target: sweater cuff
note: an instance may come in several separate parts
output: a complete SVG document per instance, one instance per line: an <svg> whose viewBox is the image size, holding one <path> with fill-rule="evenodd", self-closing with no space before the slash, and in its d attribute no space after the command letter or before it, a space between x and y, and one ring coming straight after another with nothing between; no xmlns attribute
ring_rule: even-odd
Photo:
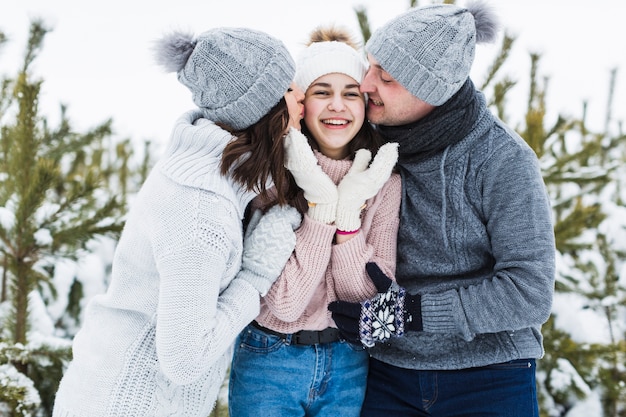
<svg viewBox="0 0 626 417"><path fill-rule="evenodd" d="M364 254L367 254L368 248L365 239L365 234L361 231L351 239L339 244L333 245L332 249L333 253L333 263L335 268L345 269L353 271L355 266L363 263Z"/></svg>
<svg viewBox="0 0 626 417"><path fill-rule="evenodd" d="M423 294L421 298L422 317L423 331L432 333L449 334L460 334L464 340L469 341L473 339L475 335L470 330L457 294L455 290L451 290L443 293L433 294Z"/></svg>

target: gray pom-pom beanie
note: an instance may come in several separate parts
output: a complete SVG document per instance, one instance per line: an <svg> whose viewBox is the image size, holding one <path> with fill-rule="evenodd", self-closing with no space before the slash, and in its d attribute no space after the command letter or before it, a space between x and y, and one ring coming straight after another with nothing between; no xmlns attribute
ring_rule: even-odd
<svg viewBox="0 0 626 417"><path fill-rule="evenodd" d="M376 59L382 68L417 98L434 106L442 105L458 91L469 76L474 57L475 44L494 41L497 33L498 23L494 12L486 3L478 1L470 4L465 8L450 4L437 4L414 8L398 16L373 33L365 47L366 51Z"/></svg>
<svg viewBox="0 0 626 417"><path fill-rule="evenodd" d="M176 32L166 35L156 42L154 50L156 62L169 72L177 72L178 80L191 91L193 100L207 119L225 124L237 130L244 129L254 124L270 111L281 99L289 87L295 75L295 65L292 57L281 41L263 32L245 28L216 28L203 33L196 38L187 33Z"/></svg>

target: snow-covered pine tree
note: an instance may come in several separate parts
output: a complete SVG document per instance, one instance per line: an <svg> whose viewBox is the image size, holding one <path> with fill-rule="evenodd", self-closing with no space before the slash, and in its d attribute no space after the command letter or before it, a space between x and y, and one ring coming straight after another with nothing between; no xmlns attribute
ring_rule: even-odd
<svg viewBox="0 0 626 417"><path fill-rule="evenodd" d="M0 414L13 416L50 415L56 390L65 365L70 356L72 329L64 329L67 323L64 319L50 316L46 307L58 294L53 279L57 267L62 260L76 261L90 250L97 239L117 239L123 226L127 193L135 191L134 185L143 181L139 173L145 173L145 168L131 169L132 149L128 140L113 143L110 119L85 133L75 132L65 114L65 107L61 106L60 122L54 129L40 113L38 104L42 80L34 79L30 66L41 50L47 30L42 21L32 21L23 63L15 78L2 78L0 101L0 272ZM80 314L81 298L80 282L75 279L71 290L80 296L68 303L66 310L77 319Z"/></svg>
<svg viewBox="0 0 626 417"><path fill-rule="evenodd" d="M623 365L626 358L625 319L626 284L623 269L626 264L626 208L624 204L624 157L626 149L626 136L619 132L592 133L586 126L586 103L582 103L582 116L577 119L559 116L553 126L546 127L545 99L547 80L541 86L537 79L539 55L531 54L531 69L530 88L525 128L518 132L535 150L540 160L555 216L555 232L558 261L555 300L552 317L543 330L546 355L540 362L540 381L543 398L542 416L565 416L573 408L598 409L605 416L624 416L626 401L626 376Z"/></svg>

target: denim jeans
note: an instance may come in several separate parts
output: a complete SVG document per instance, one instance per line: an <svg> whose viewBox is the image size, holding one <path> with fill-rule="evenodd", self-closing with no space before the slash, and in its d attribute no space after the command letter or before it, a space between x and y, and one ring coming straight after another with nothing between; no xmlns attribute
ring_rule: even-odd
<svg viewBox="0 0 626 417"><path fill-rule="evenodd" d="M239 336L235 346L229 382L229 413L231 417L282 417L295 416L342 417L359 416L365 392L368 367L368 356L367 351L343 341L323 344L307 345L293 345L277 336L269 334L249 325Z"/></svg>
<svg viewBox="0 0 626 417"><path fill-rule="evenodd" d="M371 358L366 396L361 417L401 417L422 416L445 417L539 417L535 378L536 368L534 359L515 360L510 362L477 368L449 371L423 371L399 368Z"/></svg>

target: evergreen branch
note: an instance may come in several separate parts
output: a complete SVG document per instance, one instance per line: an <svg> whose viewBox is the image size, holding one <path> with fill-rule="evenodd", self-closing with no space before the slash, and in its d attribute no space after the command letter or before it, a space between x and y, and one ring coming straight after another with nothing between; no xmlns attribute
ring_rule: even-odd
<svg viewBox="0 0 626 417"><path fill-rule="evenodd" d="M73 253L74 249L80 248L84 248L86 243L96 236L110 236L116 239L123 228L123 222L119 221L104 225L101 223L114 217L122 208L115 198L111 198L107 203L73 226L67 226L55 233L53 237L53 242L51 246L52 253L58 254L62 251L67 255ZM63 251L63 247L66 247L69 252Z"/></svg>
<svg viewBox="0 0 626 417"><path fill-rule="evenodd" d="M508 58L516 38L512 36L505 32L500 49L496 57L488 69L485 79L479 89L482 90L486 90L489 85L495 78L501 68ZM508 80L508 83L515 84L514 82Z"/></svg>
<svg viewBox="0 0 626 417"><path fill-rule="evenodd" d="M62 360L70 360L72 356L71 347L71 342L60 339L55 339L57 343L53 344L39 343L41 344L11 344L4 342L0 342L0 364L5 363L18 363L25 364L31 362L34 357L45 358L59 358Z"/></svg>
<svg viewBox="0 0 626 417"><path fill-rule="evenodd" d="M26 52L23 64L22 72L25 73L41 49L43 44L43 40L45 36L49 31L44 25L42 20L37 19L31 22L30 31Z"/></svg>
<svg viewBox="0 0 626 417"><path fill-rule="evenodd" d="M16 210L16 230L19 231L18 239L27 244L19 245L23 249L28 246L33 239L33 234L36 230L36 226L34 223L33 215L45 200L46 192L55 181L57 177L57 169L44 159L40 159L36 165L34 174L31 182L24 191L18 204Z"/></svg>
<svg viewBox="0 0 626 417"><path fill-rule="evenodd" d="M363 39L363 44L367 43L371 36L371 29L368 18L366 10L364 7L360 6L361 7L355 7L354 10L356 14L360 29Z"/></svg>
<svg viewBox="0 0 626 417"><path fill-rule="evenodd" d="M602 212L600 204L594 204L586 206L582 204L582 199L577 199L576 204L572 211L562 219L558 219L554 227L556 244L556 248L562 253L567 253L581 248L580 243L572 243L581 235L583 231L596 228L607 216ZM581 244L585 247L591 247L585 244Z"/></svg>
<svg viewBox="0 0 626 417"><path fill-rule="evenodd" d="M0 87L0 123L4 119L4 115L12 103L11 98L9 91L14 82L10 79L3 78Z"/></svg>

